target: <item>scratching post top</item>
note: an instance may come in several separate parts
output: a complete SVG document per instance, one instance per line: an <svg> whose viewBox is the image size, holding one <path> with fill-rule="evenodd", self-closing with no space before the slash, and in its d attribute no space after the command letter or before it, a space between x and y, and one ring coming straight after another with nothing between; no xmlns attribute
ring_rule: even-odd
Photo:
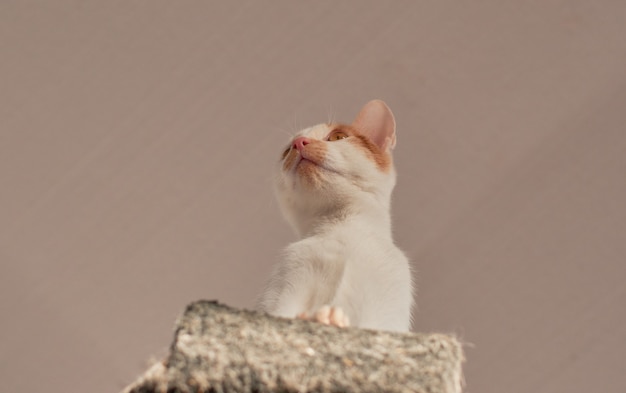
<svg viewBox="0 0 626 393"><path fill-rule="evenodd" d="M177 324L174 341L164 362L156 364L134 383L125 389L124 393L173 392L405 392L460 393L462 353L461 345L454 337L438 334L395 333L349 328L339 328L302 320L277 318L261 313L238 310L210 301L199 301L189 305Z"/></svg>

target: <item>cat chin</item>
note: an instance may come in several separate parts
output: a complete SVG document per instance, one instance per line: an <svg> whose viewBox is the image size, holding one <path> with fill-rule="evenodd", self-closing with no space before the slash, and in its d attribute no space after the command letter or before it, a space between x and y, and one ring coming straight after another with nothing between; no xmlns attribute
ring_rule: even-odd
<svg viewBox="0 0 626 393"><path fill-rule="evenodd" d="M360 192L377 193L389 189L393 189L394 181L393 173L380 176L373 182L357 170L346 173L341 172L328 165L322 165L309 161L303 161L290 170L281 172L277 178L276 189L286 193L292 193L295 195L302 193L306 194L319 191L325 196L336 194L340 195L349 194L359 194Z"/></svg>
<svg viewBox="0 0 626 393"><path fill-rule="evenodd" d="M319 164L309 160L302 160L297 166L293 175L300 178L304 180L315 180L316 184L320 182L327 183L332 183L332 177L342 176L341 173L325 165Z"/></svg>
<svg viewBox="0 0 626 393"><path fill-rule="evenodd" d="M332 184L336 183L339 178L343 176L341 173L330 166L322 164L310 159L302 158L295 163L288 169L283 168L278 177L278 185L285 189L285 191L289 191L293 192L302 189L306 191L323 188L325 189L332 188Z"/></svg>

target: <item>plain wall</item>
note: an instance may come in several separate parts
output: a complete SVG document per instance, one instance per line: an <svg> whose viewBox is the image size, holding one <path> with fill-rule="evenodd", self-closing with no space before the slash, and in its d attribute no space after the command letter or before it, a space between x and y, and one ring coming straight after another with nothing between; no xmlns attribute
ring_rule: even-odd
<svg viewBox="0 0 626 393"><path fill-rule="evenodd" d="M67 0L0 3L0 373L3 391L118 391L148 366L149 360L163 355L172 337L174 321L188 302L201 298L216 299L237 307L251 307L282 248L295 238L281 218L271 191L272 169L291 133L302 127L329 120L350 121L369 99L383 98L394 111L399 129L395 163L399 174L393 207L395 238L411 258L418 286L415 330L457 333L467 342L466 392L623 392L626 388L623 361L625 351L626 161L626 3L617 1L431 2L319 1L315 2L115 1L85 2Z"/></svg>

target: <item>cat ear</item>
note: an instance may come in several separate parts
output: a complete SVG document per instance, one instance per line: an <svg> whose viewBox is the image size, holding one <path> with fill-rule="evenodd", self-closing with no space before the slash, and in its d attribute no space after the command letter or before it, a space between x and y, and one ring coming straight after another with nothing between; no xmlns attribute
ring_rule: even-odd
<svg viewBox="0 0 626 393"><path fill-rule="evenodd" d="M389 107L381 100L373 100L364 105L356 117L352 124L357 130L369 138L373 142L383 151L394 149L396 143L395 128L395 119Z"/></svg>

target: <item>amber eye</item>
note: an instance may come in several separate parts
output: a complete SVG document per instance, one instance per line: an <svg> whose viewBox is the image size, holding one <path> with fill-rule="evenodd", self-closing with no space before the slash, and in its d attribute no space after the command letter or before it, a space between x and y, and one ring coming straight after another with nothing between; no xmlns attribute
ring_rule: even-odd
<svg viewBox="0 0 626 393"><path fill-rule="evenodd" d="M350 137L349 136L349 135L342 131L335 131L328 136L328 141L336 141Z"/></svg>
<svg viewBox="0 0 626 393"><path fill-rule="evenodd" d="M284 160L290 151L291 150L291 146L290 146L286 148L282 154L281 159L282 160Z"/></svg>

